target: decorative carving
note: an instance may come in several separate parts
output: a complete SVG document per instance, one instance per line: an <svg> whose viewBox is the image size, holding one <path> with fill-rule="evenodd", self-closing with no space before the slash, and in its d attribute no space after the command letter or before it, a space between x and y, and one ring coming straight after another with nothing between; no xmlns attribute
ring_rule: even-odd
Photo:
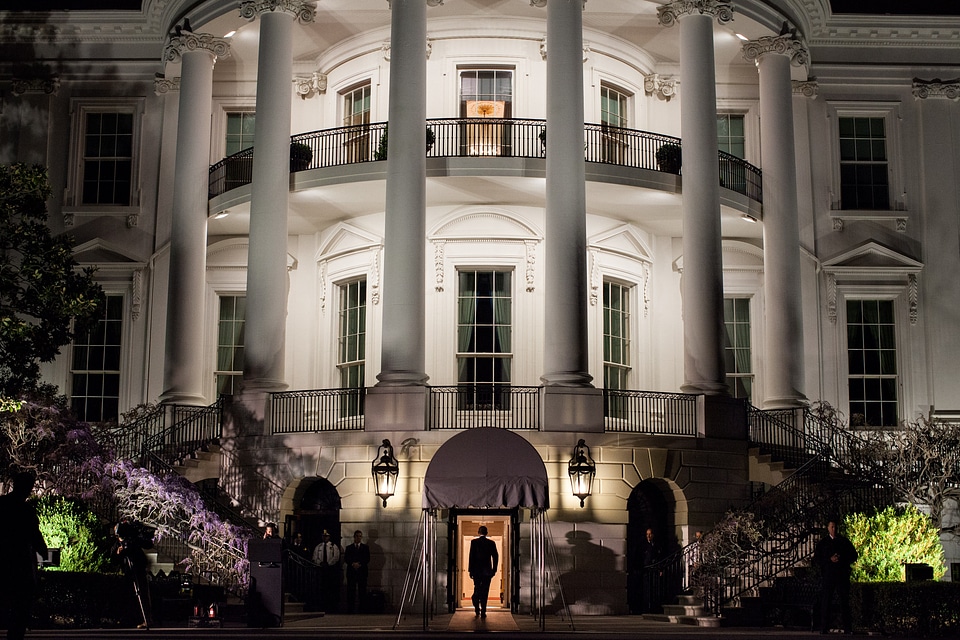
<svg viewBox="0 0 960 640"><path fill-rule="evenodd" d="M325 260L319 266L318 272L319 286L319 305L321 314L325 314L327 292L326 279L326 272L327 264Z"/></svg>
<svg viewBox="0 0 960 640"><path fill-rule="evenodd" d="M896 227L896 231L900 233L905 233L907 230L907 218L896 218L895 223Z"/></svg>
<svg viewBox="0 0 960 640"><path fill-rule="evenodd" d="M668 101L675 95L677 80L672 76L662 76L656 73L644 76L644 89L647 95L656 95L657 98Z"/></svg>
<svg viewBox="0 0 960 640"><path fill-rule="evenodd" d="M226 39L216 37L209 33L195 34L179 27L177 33L171 37L164 50L164 61L173 62L179 61L185 53L200 50L210 51L216 58L224 58L230 56L230 46Z"/></svg>
<svg viewBox="0 0 960 640"><path fill-rule="evenodd" d="M441 240L434 240L434 247L435 271L435 289L438 293L444 291L444 257L445 241Z"/></svg>
<svg viewBox="0 0 960 640"><path fill-rule="evenodd" d="M50 74L47 72L42 76L24 77L14 76L11 80L11 93L15 96L20 96L29 93L40 93L48 95L54 95L58 92L60 84L60 78L58 74Z"/></svg>
<svg viewBox="0 0 960 640"><path fill-rule="evenodd" d="M264 13L280 11L293 15L300 22L306 24L314 21L316 11L315 6L298 0L245 0L240 7L240 17L247 19L252 19Z"/></svg>
<svg viewBox="0 0 960 640"><path fill-rule="evenodd" d="M74 226L75 222L75 214L72 212L63 212L63 221L65 226L70 227Z"/></svg>
<svg viewBox="0 0 960 640"><path fill-rule="evenodd" d="M126 216L126 228L134 228L138 226L139 218L139 213L131 213Z"/></svg>
<svg viewBox="0 0 960 640"><path fill-rule="evenodd" d="M380 280L381 276L380 259L380 251L376 249L373 253L373 257L370 274L370 287L371 303L374 305L378 305L380 300Z"/></svg>
<svg viewBox="0 0 960 640"><path fill-rule="evenodd" d="M143 299L143 269L135 269L132 274L131 318L135 321L139 318L141 312Z"/></svg>
<svg viewBox="0 0 960 640"><path fill-rule="evenodd" d="M804 81L791 81L794 93L808 98L817 99L819 86L815 76Z"/></svg>
<svg viewBox="0 0 960 640"><path fill-rule="evenodd" d="M547 0L530 0L530 6L541 8L545 7L547 3Z"/></svg>
<svg viewBox="0 0 960 640"><path fill-rule="evenodd" d="M734 11L731 3L720 0L677 0L665 5L657 6L658 19L661 26L670 27L681 17L695 13L702 15L709 14L714 17L722 24L732 20Z"/></svg>
<svg viewBox="0 0 960 640"><path fill-rule="evenodd" d="M303 99L311 98L319 94L325 94L327 87L327 75L316 71L309 75L299 75L295 77L293 81L296 86L296 93Z"/></svg>
<svg viewBox="0 0 960 640"><path fill-rule="evenodd" d="M924 99L932 97L938 97L950 99L955 101L960 100L960 78L944 81L938 78L930 80L925 80L918 78L913 78L912 92L915 98L920 99Z"/></svg>
<svg viewBox="0 0 960 640"><path fill-rule="evenodd" d="M918 301L918 282L916 274L908 274L908 306L910 322L912 325L916 325L918 321L919 308Z"/></svg>
<svg viewBox="0 0 960 640"><path fill-rule="evenodd" d="M843 231L844 227L844 220L838 216L833 219L833 231Z"/></svg>
<svg viewBox="0 0 960 640"><path fill-rule="evenodd" d="M643 313L644 317L648 317L649 311L649 304L650 300L649 291L651 275L650 265L644 262L642 265L642 277Z"/></svg>
<svg viewBox="0 0 960 640"><path fill-rule="evenodd" d="M836 278L833 273L827 273L827 313L828 319L831 324L835 324L837 320L837 287Z"/></svg>
<svg viewBox="0 0 960 640"><path fill-rule="evenodd" d="M542 59L546 61L547 53L547 39L545 35L540 41L539 46L539 51Z"/></svg>
<svg viewBox="0 0 960 640"><path fill-rule="evenodd" d="M758 62L763 55L772 53L782 55L786 55L794 66L805 66L809 61L809 51L801 38L792 32L775 36L765 36L744 43L742 49L742 56L748 61Z"/></svg>
<svg viewBox="0 0 960 640"><path fill-rule="evenodd" d="M525 246L525 271L526 291L529 293L535 291L535 273L536 255L535 251L537 242L529 240L524 242Z"/></svg>
<svg viewBox="0 0 960 640"><path fill-rule="evenodd" d="M589 253L590 265L590 289L589 302L591 306L597 306L599 299L599 289L601 282L601 277L597 257L597 252L591 249Z"/></svg>
<svg viewBox="0 0 960 640"><path fill-rule="evenodd" d="M156 95L160 96L170 92L178 92L180 88L180 77L172 78L168 79L161 74L158 74L155 78L154 82L155 86L154 90Z"/></svg>

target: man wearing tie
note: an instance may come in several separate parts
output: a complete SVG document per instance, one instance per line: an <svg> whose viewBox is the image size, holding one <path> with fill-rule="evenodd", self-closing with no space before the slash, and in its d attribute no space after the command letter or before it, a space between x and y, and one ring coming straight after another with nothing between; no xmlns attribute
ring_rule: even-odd
<svg viewBox="0 0 960 640"><path fill-rule="evenodd" d="M325 612L337 612L339 598L341 550L337 544L331 541L329 532L325 529L322 533L322 540L314 549L312 559L314 564L320 566L320 584L321 606Z"/></svg>
<svg viewBox="0 0 960 640"><path fill-rule="evenodd" d="M471 541L469 557L468 571L474 582L474 592L472 598L476 617L485 618L491 580L496 573L499 563L499 554L495 543L487 538L488 531L486 526L480 526L478 530L479 536Z"/></svg>
<svg viewBox="0 0 960 640"><path fill-rule="evenodd" d="M361 611L365 608L368 572L368 567L370 560L370 554L369 547L362 543L362 531L358 530L354 532L354 542L345 549L344 560L346 564L347 598L348 613L353 613L355 609L355 602L359 602L359 610Z"/></svg>

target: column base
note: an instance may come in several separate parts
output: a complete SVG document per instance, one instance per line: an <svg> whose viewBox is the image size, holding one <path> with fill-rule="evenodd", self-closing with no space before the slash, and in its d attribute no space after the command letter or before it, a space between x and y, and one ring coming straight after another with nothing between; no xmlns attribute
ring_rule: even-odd
<svg viewBox="0 0 960 640"><path fill-rule="evenodd" d="M729 397L729 386L725 383L721 382L703 381L698 382L685 382L680 388L681 392L689 394L712 396L725 396Z"/></svg>
<svg viewBox="0 0 960 640"><path fill-rule="evenodd" d="M603 400L602 389L581 387L547 386L543 390L542 431L548 432L604 432Z"/></svg>
<svg viewBox="0 0 960 640"><path fill-rule="evenodd" d="M364 406L364 430L369 432L392 431L421 431L426 429L427 403L429 389L424 386L376 386L367 390Z"/></svg>
<svg viewBox="0 0 960 640"><path fill-rule="evenodd" d="M425 386L430 377L425 373L409 370L395 370L393 371L382 371L376 376L378 381L376 387L394 387L413 386L420 387Z"/></svg>
<svg viewBox="0 0 960 640"><path fill-rule="evenodd" d="M801 394L789 395L780 397L766 398L763 404L763 409L768 410L806 408L810 406L809 400Z"/></svg>
<svg viewBox="0 0 960 640"><path fill-rule="evenodd" d="M206 406L210 404L203 395L171 390L162 393L157 401L161 404L172 404L192 406Z"/></svg>

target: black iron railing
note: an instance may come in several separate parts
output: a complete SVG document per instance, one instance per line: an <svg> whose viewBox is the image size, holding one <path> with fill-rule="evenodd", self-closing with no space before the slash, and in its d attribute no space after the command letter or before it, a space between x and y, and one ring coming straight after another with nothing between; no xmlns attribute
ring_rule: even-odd
<svg viewBox="0 0 960 640"><path fill-rule="evenodd" d="M548 138L546 121L541 119L473 118L450 118L426 120L425 154L430 158L498 157L503 158L545 158ZM321 130L294 135L291 139L291 172L353 164L387 159L387 123L380 122ZM657 133L598 124L586 123L584 127L584 152L586 161L670 173L681 173L681 164L669 165L656 157L663 147L680 149L682 139ZM228 157L209 167L209 198L252 182L253 148L250 148ZM745 195L756 201L762 201L761 170L742 159L724 152L718 152L720 164L719 179L721 186Z"/></svg>
<svg viewBox="0 0 960 640"><path fill-rule="evenodd" d="M541 426L540 405L540 387L531 386L489 385L464 384L453 386L430 386L429 402L428 429L463 429L479 427L493 427L520 430L539 430Z"/></svg>
<svg viewBox="0 0 960 640"><path fill-rule="evenodd" d="M273 434L307 432L363 430L364 421L364 409L366 389L361 387L280 392L271 394L271 410L272 430Z"/></svg>
<svg viewBox="0 0 960 640"><path fill-rule="evenodd" d="M623 432L659 435L697 436L698 412L698 396L688 394L625 390L603 389L604 402L605 432Z"/></svg>
<svg viewBox="0 0 960 640"><path fill-rule="evenodd" d="M145 440L140 455L150 454L169 465L178 464L218 440L221 434L222 414L222 399L218 399L215 403L207 406L165 405L172 422L171 426Z"/></svg>

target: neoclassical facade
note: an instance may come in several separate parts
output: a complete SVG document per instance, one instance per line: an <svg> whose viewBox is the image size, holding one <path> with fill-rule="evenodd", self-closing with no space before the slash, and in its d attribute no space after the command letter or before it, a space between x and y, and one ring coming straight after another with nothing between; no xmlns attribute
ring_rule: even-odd
<svg viewBox="0 0 960 640"><path fill-rule="evenodd" d="M245 0L147 0L129 11L0 11L0 161L42 163L50 169L50 227L74 238L77 261L94 267L109 299L100 331L68 349L45 372L87 420L112 420L139 403L216 408L219 460L187 477L218 483L251 513L313 538L320 529L364 530L379 560L371 582L397 604L411 553L426 530L439 526L434 570L438 592L453 607L463 599L462 544L485 522L505 549L499 594L503 605L522 610L539 587L530 567L543 543L556 551L567 605L579 613L635 610L637 548L648 526L676 549L783 477L753 451L755 410L793 416L802 429L805 407L823 400L842 410L851 428L893 428L906 419L960 415L959 250L960 16L886 16L834 13L827 0L638 0ZM582 438L596 463L593 489L582 505L567 479L572 452ZM400 464L395 493L383 507L369 468L388 439ZM505 435L478 439L473 430L505 429ZM462 461L463 478L450 473L451 460Z"/></svg>

